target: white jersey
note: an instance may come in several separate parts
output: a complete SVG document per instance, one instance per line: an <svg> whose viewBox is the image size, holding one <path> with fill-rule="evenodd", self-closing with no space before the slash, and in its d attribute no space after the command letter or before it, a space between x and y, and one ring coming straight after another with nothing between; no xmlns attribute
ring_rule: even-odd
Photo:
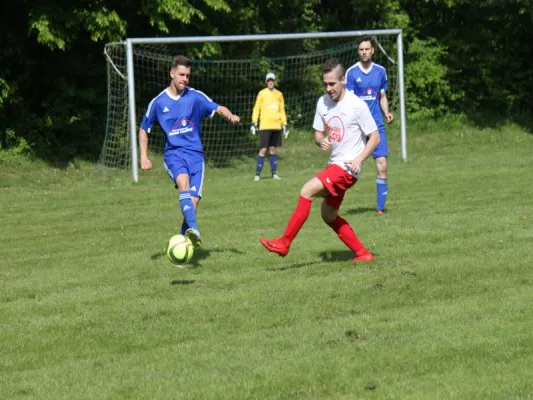
<svg viewBox="0 0 533 400"><path fill-rule="evenodd" d="M336 164L347 170L345 162L355 159L363 151L366 141L364 135L368 136L374 131L378 129L374 119L371 114L367 104L357 96L353 92L346 90L343 98L338 102L333 101L327 93L318 99L313 127L317 131L325 132L330 139L332 144L331 154L329 164Z"/></svg>

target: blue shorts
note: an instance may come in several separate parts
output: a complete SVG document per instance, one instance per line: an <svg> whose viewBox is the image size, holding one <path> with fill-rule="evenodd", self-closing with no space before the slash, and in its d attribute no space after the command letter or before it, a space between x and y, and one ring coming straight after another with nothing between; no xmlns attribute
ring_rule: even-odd
<svg viewBox="0 0 533 400"><path fill-rule="evenodd" d="M388 146L386 134L385 127L384 125L379 125L378 130L380 137L380 142L372 154L372 155L374 159L380 157L387 157L388 155Z"/></svg>
<svg viewBox="0 0 533 400"><path fill-rule="evenodd" d="M189 175L190 192L191 196L201 198L204 176L204 154L186 152L182 150L171 150L164 153L164 166L171 180L175 183L178 175L183 174Z"/></svg>

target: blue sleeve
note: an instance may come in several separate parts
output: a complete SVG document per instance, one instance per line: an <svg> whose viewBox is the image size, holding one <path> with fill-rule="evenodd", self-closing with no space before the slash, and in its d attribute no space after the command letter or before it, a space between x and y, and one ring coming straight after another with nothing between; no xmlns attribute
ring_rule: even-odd
<svg viewBox="0 0 533 400"><path fill-rule="evenodd" d="M353 80L352 75L352 71L349 71L346 77L346 89L352 91L353 93L355 88L352 82Z"/></svg>
<svg viewBox="0 0 533 400"><path fill-rule="evenodd" d="M383 72L382 80L381 91L382 89L385 93L387 91L388 87L388 83L387 74L385 70Z"/></svg>
<svg viewBox="0 0 533 400"><path fill-rule="evenodd" d="M213 116L219 105L202 92L197 90L198 95L197 97L197 101L196 105L199 106L200 111L200 116L203 118L209 118Z"/></svg>
<svg viewBox="0 0 533 400"><path fill-rule="evenodd" d="M154 98L149 104L146 112L143 117L140 127L142 129L146 131L146 132L150 132L150 130L153 126L157 118L156 108L156 99Z"/></svg>

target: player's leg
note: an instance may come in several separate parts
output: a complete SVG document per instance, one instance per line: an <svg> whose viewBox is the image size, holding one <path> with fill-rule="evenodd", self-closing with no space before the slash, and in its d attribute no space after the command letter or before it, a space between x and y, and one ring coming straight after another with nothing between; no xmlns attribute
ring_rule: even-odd
<svg viewBox="0 0 533 400"><path fill-rule="evenodd" d="M270 138L269 131L261 130L259 133L259 147L260 147L257 158L256 163L256 173L254 178L255 182L260 180L260 175L262 171L264 165L264 161L266 154Z"/></svg>
<svg viewBox="0 0 533 400"><path fill-rule="evenodd" d="M380 142L374 151L373 156L376 162L377 175L376 182L376 210L378 214L383 214L384 212L388 191L387 174L387 167L388 145L384 126L379 126Z"/></svg>
<svg viewBox="0 0 533 400"><path fill-rule="evenodd" d="M269 145L270 159L271 175L273 179L281 179L277 173L278 165L277 161L278 159L276 148L281 146L281 130L277 131L272 131L271 133Z"/></svg>
<svg viewBox="0 0 533 400"><path fill-rule="evenodd" d="M186 224L188 228L198 229L196 219L196 212L194 204L192 198L190 190L190 178L188 173L179 173L176 179L176 185L179 191L179 197L180 207Z"/></svg>
<svg viewBox="0 0 533 400"><path fill-rule="evenodd" d="M347 221L339 216L338 211L343 201L346 191L352 187L357 182L357 178L348 173L341 167L335 165L331 165L327 168L328 172L325 176L324 185L329 193L323 200L321 208L321 215L324 222L330 226L337 234L340 239L354 252L355 256L354 261L371 261L373 258L372 254L366 250Z"/></svg>
<svg viewBox="0 0 533 400"><path fill-rule="evenodd" d="M205 167L204 159L201 157L194 157L189 163L190 168L189 185L189 191L194 209L196 219L197 212L202 193ZM195 247L201 246L201 235L198 226L194 227L186 223L188 226L185 230L185 234L191 241Z"/></svg>
<svg viewBox="0 0 533 400"><path fill-rule="evenodd" d="M322 200L321 215L324 222L332 228L339 238L355 255L353 261L372 261L374 258L372 254L366 249L348 222L338 215L338 211L344 198L328 196Z"/></svg>
<svg viewBox="0 0 533 400"><path fill-rule="evenodd" d="M190 181L190 176L195 159L195 157L184 153L172 152L167 152L164 156L165 167L169 176L174 181L175 186L178 190L180 209L183 215L183 222L181 228L185 235L189 231L194 232L198 232L197 236L199 237L199 234L196 219L196 208L192 199Z"/></svg>
<svg viewBox="0 0 533 400"><path fill-rule="evenodd" d="M195 218L195 213L191 216L190 208L194 211L194 206L190 197L189 186L189 170L187 162L178 152L167 152L164 156L164 166L168 175L173 182L177 190L178 188L178 197L181 211L184 218L180 231L182 234L190 227L190 223L196 225Z"/></svg>
<svg viewBox="0 0 533 400"><path fill-rule="evenodd" d="M311 208L312 201L314 198L326 196L328 192L325 189L321 181L315 176L302 187L297 205L288 223L283 236L276 239L260 239L261 244L268 250L285 257L288 253L292 242L308 218Z"/></svg>

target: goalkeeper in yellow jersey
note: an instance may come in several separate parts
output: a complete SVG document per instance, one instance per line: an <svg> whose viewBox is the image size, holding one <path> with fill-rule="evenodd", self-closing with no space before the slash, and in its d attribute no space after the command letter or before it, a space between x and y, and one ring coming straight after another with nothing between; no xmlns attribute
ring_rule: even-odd
<svg viewBox="0 0 533 400"><path fill-rule="evenodd" d="M281 179L277 173L277 159L276 148L281 146L282 141L281 137L282 131L285 138L289 135L283 94L275 88L275 82L276 78L274 73L269 72L265 78L267 87L259 92L253 110L252 119L251 134L256 135L257 130L259 134L260 149L257 157L255 181L259 181L261 172L263 168L265 156L268 148L270 155L270 163L272 179Z"/></svg>

